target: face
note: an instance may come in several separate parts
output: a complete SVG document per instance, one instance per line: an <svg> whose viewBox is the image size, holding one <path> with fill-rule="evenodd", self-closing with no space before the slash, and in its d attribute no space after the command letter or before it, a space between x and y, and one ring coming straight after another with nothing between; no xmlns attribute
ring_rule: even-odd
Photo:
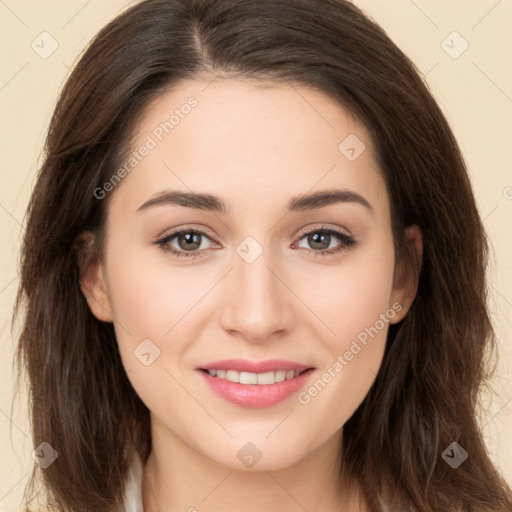
<svg viewBox="0 0 512 512"><path fill-rule="evenodd" d="M171 438L216 462L234 468L244 468L243 455L252 451L251 442L263 456L255 467L268 470L288 467L332 440L365 397L380 368L389 324L402 320L412 300L411 283L395 269L389 197L374 156L369 133L337 103L321 93L302 86L260 86L241 81L218 80L211 83L188 81L157 98L146 110L137 127L133 147L124 167L103 189L110 194L103 259L85 272L81 285L94 314L101 320L114 322L121 357L132 385L149 409L154 423Z"/></svg>

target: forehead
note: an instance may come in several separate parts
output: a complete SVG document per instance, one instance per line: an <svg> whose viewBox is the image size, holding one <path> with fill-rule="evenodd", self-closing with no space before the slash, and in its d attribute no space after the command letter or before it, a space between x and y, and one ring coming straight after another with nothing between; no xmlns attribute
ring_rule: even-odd
<svg viewBox="0 0 512 512"><path fill-rule="evenodd" d="M119 188L127 188L123 195L125 200L139 203L151 195L170 189L183 189L225 197L230 205L248 207L249 203L260 208L273 205L282 198L283 205L289 197L318 189L347 188L370 197L387 209L387 196L385 185L373 154L373 146L368 131L338 103L319 91L295 84L273 85L237 80L217 79L211 82L199 81L183 81L151 102L141 115L134 132L131 154L126 157L126 164L131 155L133 167ZM137 162L133 160L134 152L138 152Z"/></svg>

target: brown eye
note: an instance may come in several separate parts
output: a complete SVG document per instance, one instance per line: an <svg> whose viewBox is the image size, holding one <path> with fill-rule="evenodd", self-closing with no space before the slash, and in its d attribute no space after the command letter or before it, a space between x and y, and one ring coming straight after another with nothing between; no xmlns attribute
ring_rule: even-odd
<svg viewBox="0 0 512 512"><path fill-rule="evenodd" d="M202 255L208 247L208 243L202 243L206 240L212 240L206 234L201 231L189 229L181 229L173 232L156 241L155 244L161 248L166 253L170 253L178 257L184 256L187 257L196 257Z"/></svg>
<svg viewBox="0 0 512 512"><path fill-rule="evenodd" d="M322 255L333 254L349 248L357 244L356 240L352 236L337 230L330 228L318 228L303 234L299 240L299 247L301 248L310 249L310 253ZM305 245L300 244L301 240L305 240Z"/></svg>
<svg viewBox="0 0 512 512"><path fill-rule="evenodd" d="M192 250L198 250L201 244L201 240L202 234L195 232L185 232L177 235L176 238L179 248L187 251Z"/></svg>

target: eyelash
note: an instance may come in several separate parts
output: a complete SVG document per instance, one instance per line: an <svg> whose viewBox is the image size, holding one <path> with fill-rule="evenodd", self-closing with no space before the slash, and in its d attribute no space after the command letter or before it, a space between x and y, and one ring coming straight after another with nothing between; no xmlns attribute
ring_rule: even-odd
<svg viewBox="0 0 512 512"><path fill-rule="evenodd" d="M314 233L319 233L329 235L333 235L341 241L339 245L333 249L315 250L308 250L308 256L312 253L316 256L328 256L333 255L344 250L348 250L359 243L353 237L333 228L321 227L304 232L299 236L298 241L307 236ZM188 233L198 234L207 238L212 239L207 234L200 230L194 229L188 229L186 228L174 231L155 241L153 244L158 246L165 254L169 253L178 258L182 256L187 257L201 257L206 250L184 251L179 251L169 247L169 243L172 239L181 234Z"/></svg>

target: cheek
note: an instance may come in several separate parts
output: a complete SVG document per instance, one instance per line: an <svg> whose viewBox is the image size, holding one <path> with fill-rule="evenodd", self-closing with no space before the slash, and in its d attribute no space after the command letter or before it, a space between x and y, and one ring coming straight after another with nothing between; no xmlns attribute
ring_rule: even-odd
<svg viewBox="0 0 512 512"><path fill-rule="evenodd" d="M129 251L129 257L117 255L115 250L111 251L108 267L109 285L112 308L116 321L124 326L132 335L162 340L185 315L190 311L205 292L205 284L194 267L180 268L176 265L172 267L166 264L164 257L155 263L154 254L159 248L136 247Z"/></svg>
<svg viewBox="0 0 512 512"><path fill-rule="evenodd" d="M115 324L117 341L125 369L143 395L145 390L163 389L157 382L165 368L171 372L186 349L187 340L183 337L176 338L178 333L193 320L194 306L205 293L204 281L194 274L194 270L183 270L160 263L154 261L154 253L159 250L155 247L138 246L132 242L123 244L122 239L113 237L110 241L107 264L109 296ZM159 400L163 396L159 392ZM182 343L176 342L181 338Z"/></svg>
<svg viewBox="0 0 512 512"><path fill-rule="evenodd" d="M130 251L129 258L111 253L108 273L111 302L115 320L116 336L123 365L130 381L140 398L150 410L160 412L168 409L170 404L182 411L187 408L187 396L182 395L173 376L179 377L176 369L188 347L187 336L180 336L193 320L194 303L205 293L204 284L191 272L185 273L176 268L147 264L147 249Z"/></svg>
<svg viewBox="0 0 512 512"><path fill-rule="evenodd" d="M304 269L303 276L298 282L297 291L304 300L321 321L325 328L322 337L334 353L347 350L351 341L368 328L374 325L389 308L393 282L394 254L393 246L383 237L382 243L374 243L346 255L339 265L327 267L314 271ZM385 331L379 321L378 328Z"/></svg>
<svg viewBox="0 0 512 512"><path fill-rule="evenodd" d="M400 306L390 304L392 288L394 261L394 253L392 245L388 243L383 243L346 259L346 263L322 276L316 276L316 293L309 293L308 297L313 311L318 311L324 325L322 337L324 346L330 355L318 373L318 378L298 396L299 402L317 414L327 416L333 426L344 424L364 399L370 388L378 372L384 352L390 320L394 318ZM301 293L306 294L305 288Z"/></svg>

